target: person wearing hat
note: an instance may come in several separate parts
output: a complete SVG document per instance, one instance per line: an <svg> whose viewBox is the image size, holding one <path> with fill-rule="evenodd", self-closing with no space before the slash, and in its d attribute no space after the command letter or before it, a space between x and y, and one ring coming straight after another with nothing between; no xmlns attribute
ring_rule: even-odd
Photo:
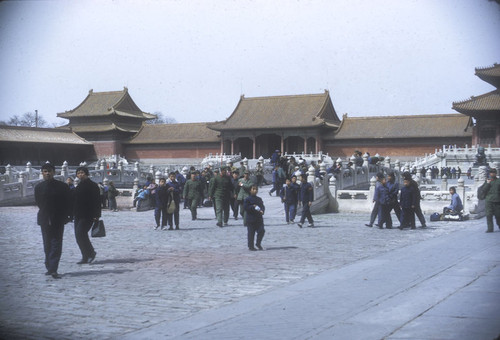
<svg viewBox="0 0 500 340"><path fill-rule="evenodd" d="M37 223L41 228L45 257L46 275L50 275L54 278L58 279L62 277L58 273L58 267L62 252L62 247L64 228L64 224L68 222L72 219L72 201L70 188L65 183L54 179L55 172L55 168L51 163L47 163L42 166L41 170L43 178L43 181L36 185L34 191L35 197L35 201L39 209L37 216Z"/></svg>
<svg viewBox="0 0 500 340"><path fill-rule="evenodd" d="M486 193L486 208L487 232L493 232L494 230L493 216L494 216L498 227L500 228L500 181L497 176L497 172L496 168L490 168L489 173L489 177L487 181L485 189Z"/></svg>
<svg viewBox="0 0 500 340"><path fill-rule="evenodd" d="M421 195L418 183L414 180L413 180L412 176L409 172L405 172L403 175L403 179L409 181L410 185L413 189L414 199L414 212L421 224L421 228L426 228L426 221L423 212L422 212L420 203L421 199Z"/></svg>
<svg viewBox="0 0 500 340"><path fill-rule="evenodd" d="M217 226L222 228L223 224L228 225L229 213L230 196L233 195L233 186L230 178L227 174L228 169L224 166L220 171L220 175L215 177L211 188L209 194L209 200L215 201L217 221Z"/></svg>
<svg viewBox="0 0 500 340"><path fill-rule="evenodd" d="M387 177L386 186L388 187L389 191L389 205L390 207L389 214L393 209L396 215L396 216L400 223L401 223L401 209L398 201L399 185L396 181L395 173L392 170L387 173Z"/></svg>
<svg viewBox="0 0 500 340"><path fill-rule="evenodd" d="M253 182L249 177L250 175L248 170L244 170L243 177L239 179L238 184L239 189L237 199L238 204L240 208L240 214L243 218L243 221L245 227L246 225L246 212L243 207L244 200L250 195L250 190L252 186L254 183Z"/></svg>
<svg viewBox="0 0 500 340"><path fill-rule="evenodd" d="M88 234L94 222L99 220L101 216L101 210L100 193L98 185L89 178L89 170L85 167L79 167L76 171L76 175L80 181L75 190L74 213L74 225L76 241L80 249L83 258L76 264L92 263L96 257L96 253L92 244L90 241Z"/></svg>
<svg viewBox="0 0 500 340"><path fill-rule="evenodd" d="M198 202L201 196L200 194L202 187L203 189L203 185L198 179L198 173L194 171L191 173L191 177L185 184L183 191L183 196L186 201L187 199L189 203L188 205L191 211L192 220L197 220L197 210Z"/></svg>

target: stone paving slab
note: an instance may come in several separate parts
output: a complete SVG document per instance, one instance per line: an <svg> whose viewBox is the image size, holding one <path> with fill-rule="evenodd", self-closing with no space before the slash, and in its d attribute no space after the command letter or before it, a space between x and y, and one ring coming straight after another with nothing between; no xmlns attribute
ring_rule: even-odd
<svg viewBox="0 0 500 340"><path fill-rule="evenodd" d="M63 247L63 254L59 270L64 278L57 280L44 276L43 253L40 229L36 224L36 207L0 207L2 225L0 232L0 337L12 339L67 339L116 338L166 323L178 322L211 310L258 298L334 269L339 269L365 259L371 259L365 269L377 262L377 256L436 238L445 238L461 230L484 224L484 221L430 223L429 228L412 231L386 230L364 227L369 214L327 214L314 216L317 228L302 228L284 223L284 214L278 198L269 197L264 189L262 195L267 208L265 217L266 233L263 244L267 251L249 252L246 246L246 231L241 220L230 220L230 227L217 228L212 208L199 209L199 220L191 222L189 210L181 210L181 231L155 231L152 211L138 213L128 210L117 212L103 211L107 232L107 238L92 240L97 252L96 262L91 265L75 265L80 258L71 223L66 226Z"/></svg>

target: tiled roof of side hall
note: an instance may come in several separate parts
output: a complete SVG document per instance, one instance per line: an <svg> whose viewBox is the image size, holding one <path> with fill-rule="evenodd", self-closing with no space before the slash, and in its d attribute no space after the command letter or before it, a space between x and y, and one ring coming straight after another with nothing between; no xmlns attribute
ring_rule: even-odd
<svg viewBox="0 0 500 340"><path fill-rule="evenodd" d="M218 132L210 129L207 127L207 123L181 123L177 124L144 124L140 131L127 143L130 144L162 144L167 143L171 144L186 143L219 142Z"/></svg>
<svg viewBox="0 0 500 340"><path fill-rule="evenodd" d="M500 88L500 64L495 63L493 66L481 68L476 68L475 71L475 75L477 76L484 81L489 83L494 86L498 89Z"/></svg>
<svg viewBox="0 0 500 340"><path fill-rule="evenodd" d="M57 114L57 116L62 118L85 117L91 117L115 115L135 118L144 120L157 118L156 116L145 112L142 112L129 95L127 87L121 91L99 92L88 91L89 93L82 103L72 110Z"/></svg>
<svg viewBox="0 0 500 340"><path fill-rule="evenodd" d="M470 137L472 134L472 129L467 129L470 117L460 114L437 114L435 115L412 115L390 116L362 117L348 117L344 115L342 123L338 131L325 136L325 140L360 139L407 138L444 137Z"/></svg>
<svg viewBox="0 0 500 340"><path fill-rule="evenodd" d="M466 111L468 112L473 111L500 111L500 90L496 90L479 96L473 96L467 100L457 102L453 102L452 107L455 110L459 112Z"/></svg>
<svg viewBox="0 0 500 340"><path fill-rule="evenodd" d="M285 128L306 127L329 126L336 127L341 123L331 102L329 92L325 90L325 93L317 94L261 97L246 98L242 96L231 116L224 121L209 124L209 127L218 130L256 129Z"/></svg>
<svg viewBox="0 0 500 340"><path fill-rule="evenodd" d="M74 133L67 129L49 128L35 128L29 127L7 126L0 126L0 142L11 142L40 143L63 144L93 145L91 143L78 136Z"/></svg>

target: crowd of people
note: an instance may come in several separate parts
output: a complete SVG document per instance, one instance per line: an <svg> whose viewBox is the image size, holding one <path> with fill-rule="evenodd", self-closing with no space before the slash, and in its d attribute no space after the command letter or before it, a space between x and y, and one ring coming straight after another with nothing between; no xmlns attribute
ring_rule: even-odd
<svg viewBox="0 0 500 340"><path fill-rule="evenodd" d="M139 188L134 196L133 203L138 209L147 204L154 209L155 230L180 230L179 212L182 207L190 210L192 220L197 220L197 209L201 207L213 207L217 227L227 226L231 215L235 220L242 219L242 224L247 227L248 250L263 250L262 241L265 233L263 216L265 209L262 199L257 195L260 187L266 184L262 163L258 162L252 178L243 161L238 168L231 161L216 170L209 165L200 171L191 166L188 178L177 171L169 173L167 178L160 178L157 184L154 178L147 178L146 183ZM41 227L45 256L46 274L59 279L57 271L61 255L64 224L74 220L75 235L82 257L78 264L89 264L95 260L96 254L88 234L93 224L101 218L101 209L117 210L116 198L118 191L111 180L107 185L94 183L89 177L89 169L80 166L75 173L79 184L74 186L73 178L68 177L65 184L54 179L55 167L47 162L41 169L44 180L35 187L35 201L39 208L37 222ZM286 224L294 224L298 209L302 207L300 219L297 224L301 229L307 219L309 227L315 227L310 209L314 199L314 188L308 181L308 167L313 166L315 170L315 177L321 177L320 162L308 164L304 159L286 158L276 151L271 158L272 167L272 188L268 193L282 199ZM420 207L420 191L410 172L403 173L401 189L396 180L394 172L388 171L386 175L382 172L378 173L370 221L365 226L373 227L378 216L377 227L391 229L393 225L391 215L393 210L400 223L398 229L415 229L415 214L420 222L422 228L426 228L426 222ZM500 228L500 182L496 177L496 169L491 169L488 181L481 187L484 192L489 233L493 230L493 215ZM443 209L443 213L459 214L464 207L454 187L450 187L451 204ZM458 170L459 178L462 171Z"/></svg>

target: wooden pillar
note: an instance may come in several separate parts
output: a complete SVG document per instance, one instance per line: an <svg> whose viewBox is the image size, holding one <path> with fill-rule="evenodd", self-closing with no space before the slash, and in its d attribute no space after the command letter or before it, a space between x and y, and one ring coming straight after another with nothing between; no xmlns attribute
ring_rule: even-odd
<svg viewBox="0 0 500 340"><path fill-rule="evenodd" d="M280 137L281 145L281 152L283 156L284 153L284 137L283 132Z"/></svg>
<svg viewBox="0 0 500 340"><path fill-rule="evenodd" d="M253 159L256 159L256 137L254 136L252 136L253 150Z"/></svg>
<svg viewBox="0 0 500 340"><path fill-rule="evenodd" d="M234 155L234 140L235 139L231 138L231 155Z"/></svg>
<svg viewBox="0 0 500 340"><path fill-rule="evenodd" d="M306 135L304 138L304 154L307 153L307 141L308 137Z"/></svg>

